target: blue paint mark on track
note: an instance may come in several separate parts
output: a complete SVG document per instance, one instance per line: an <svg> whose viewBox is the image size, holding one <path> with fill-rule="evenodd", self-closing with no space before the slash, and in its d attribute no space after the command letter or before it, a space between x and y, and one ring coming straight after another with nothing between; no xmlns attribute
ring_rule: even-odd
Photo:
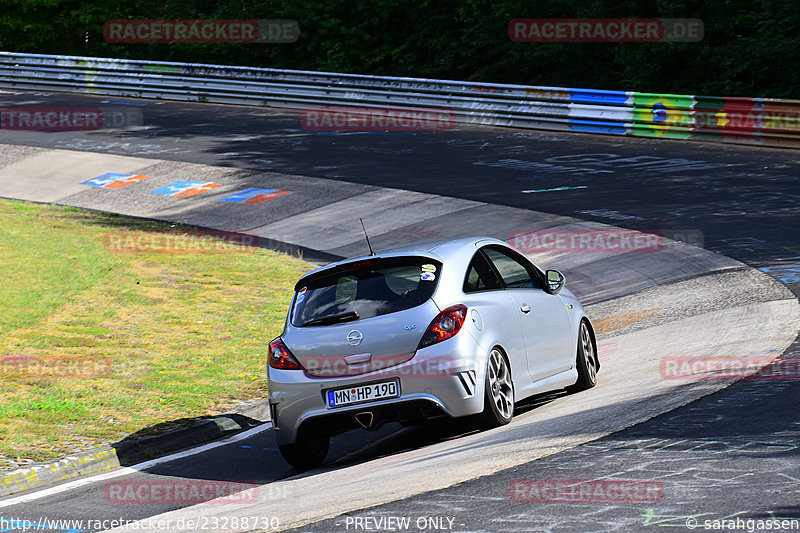
<svg viewBox="0 0 800 533"><path fill-rule="evenodd" d="M774 265L758 267L758 269L766 273L784 283L788 284L800 282L800 264L776 264Z"/></svg>

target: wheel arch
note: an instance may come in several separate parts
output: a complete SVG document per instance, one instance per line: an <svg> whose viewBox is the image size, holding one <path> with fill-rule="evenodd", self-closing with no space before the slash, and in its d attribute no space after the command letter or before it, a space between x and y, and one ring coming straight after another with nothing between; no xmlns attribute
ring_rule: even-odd
<svg viewBox="0 0 800 533"><path fill-rule="evenodd" d="M517 389L516 384L514 380L515 373L512 364L511 359L508 354L506 349L499 343L494 343L488 351L485 358L484 363L484 371L488 365L488 360L493 350L496 349L501 353L505 360L508 366L514 391L514 402L518 401L517 396Z"/></svg>

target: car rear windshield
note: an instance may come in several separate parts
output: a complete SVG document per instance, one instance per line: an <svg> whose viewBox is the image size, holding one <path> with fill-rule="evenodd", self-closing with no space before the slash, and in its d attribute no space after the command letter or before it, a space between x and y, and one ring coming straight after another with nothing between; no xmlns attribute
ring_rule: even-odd
<svg viewBox="0 0 800 533"><path fill-rule="evenodd" d="M432 296L438 282L441 263L424 257L402 257L369 259L343 265L312 276L298 284L292 323L296 327L321 326L373 317L400 311L421 305Z"/></svg>

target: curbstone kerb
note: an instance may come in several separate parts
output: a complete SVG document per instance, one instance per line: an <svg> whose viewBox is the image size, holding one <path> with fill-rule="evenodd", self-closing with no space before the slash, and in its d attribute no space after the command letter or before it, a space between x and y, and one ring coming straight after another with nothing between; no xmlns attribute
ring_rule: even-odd
<svg viewBox="0 0 800 533"><path fill-rule="evenodd" d="M121 466L129 466L191 448L195 446L233 435L269 421L266 400L244 403L240 411L247 412L248 416L233 412L211 418L200 420L189 426L172 429L161 434L126 440L107 446L85 452L68 455L55 461L31 465L6 472L0 473L0 498L39 488L50 486L81 477L113 470Z"/></svg>
<svg viewBox="0 0 800 533"><path fill-rule="evenodd" d="M116 451L110 447L104 447L92 451L69 455L61 459L52 462L20 468L0 474L0 496L7 496L25 491L55 484L83 476L111 470L120 466Z"/></svg>

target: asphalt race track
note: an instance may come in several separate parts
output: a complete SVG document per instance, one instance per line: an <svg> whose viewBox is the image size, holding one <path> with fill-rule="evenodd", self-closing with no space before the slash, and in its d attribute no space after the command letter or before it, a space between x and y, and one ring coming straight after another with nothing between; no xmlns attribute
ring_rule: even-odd
<svg viewBox="0 0 800 533"><path fill-rule="evenodd" d="M419 192L550 213L630 228L654 230L754 266L800 295L800 157L794 151L682 142L543 132L475 126L434 133L336 133L303 131L297 112L239 107L50 94L0 92L0 105L76 106L111 105L141 109L145 126L117 131L81 132L0 131L0 144L122 155L280 173ZM800 413L800 381L794 380L744 381L646 421L548 454L544 444L539 458L437 491L426 492L302 526L301 531L375 530L381 519L410 517L408 530L501 531L622 531L703 526L705 520L800 519ZM353 468L374 475L376 493L401 470L391 468L408 453L434 443L473 448L479 454L492 435L475 433L461 421L403 428L387 425L377 434L347 434L334 440L333 453L322 470L299 475L282 462L268 428L231 443L155 466L146 475L247 481L267 486L277 500L293 498L283 481L319 478L319 498L346 501L348 474ZM649 501L614 502L514 501L515 480L575 480L600 478L658 480L662 497ZM77 510L105 518L140 519L180 508L161 505L110 507L104 503L102 486L96 483L7 506L0 499L0 516L72 518ZM521 405L522 418L555 410L559 394ZM800 357L800 342L796 339L782 357ZM420 226L409 237L423 236L434 229ZM576 418L575 433L593 433ZM118 479L139 479L143 474L127 471ZM257 472L250 466L257 461L271 465ZM461 223L457 212L445 217L454 225ZM681 289L691 295L691 280ZM523 434L512 435L525 446Z"/></svg>
<svg viewBox="0 0 800 533"><path fill-rule="evenodd" d="M800 159L795 151L723 145L480 127L459 127L452 131L424 133L400 132L313 132L301 130L298 112L243 107L131 100L143 113L145 127L115 132L0 132L3 143L154 158L262 170L403 189L579 217L626 227L700 230L707 249L756 265L773 261L798 262L797 229L800 201L797 188ZM0 105L90 106L102 101L119 109L119 99L55 94L45 97L0 93Z"/></svg>

